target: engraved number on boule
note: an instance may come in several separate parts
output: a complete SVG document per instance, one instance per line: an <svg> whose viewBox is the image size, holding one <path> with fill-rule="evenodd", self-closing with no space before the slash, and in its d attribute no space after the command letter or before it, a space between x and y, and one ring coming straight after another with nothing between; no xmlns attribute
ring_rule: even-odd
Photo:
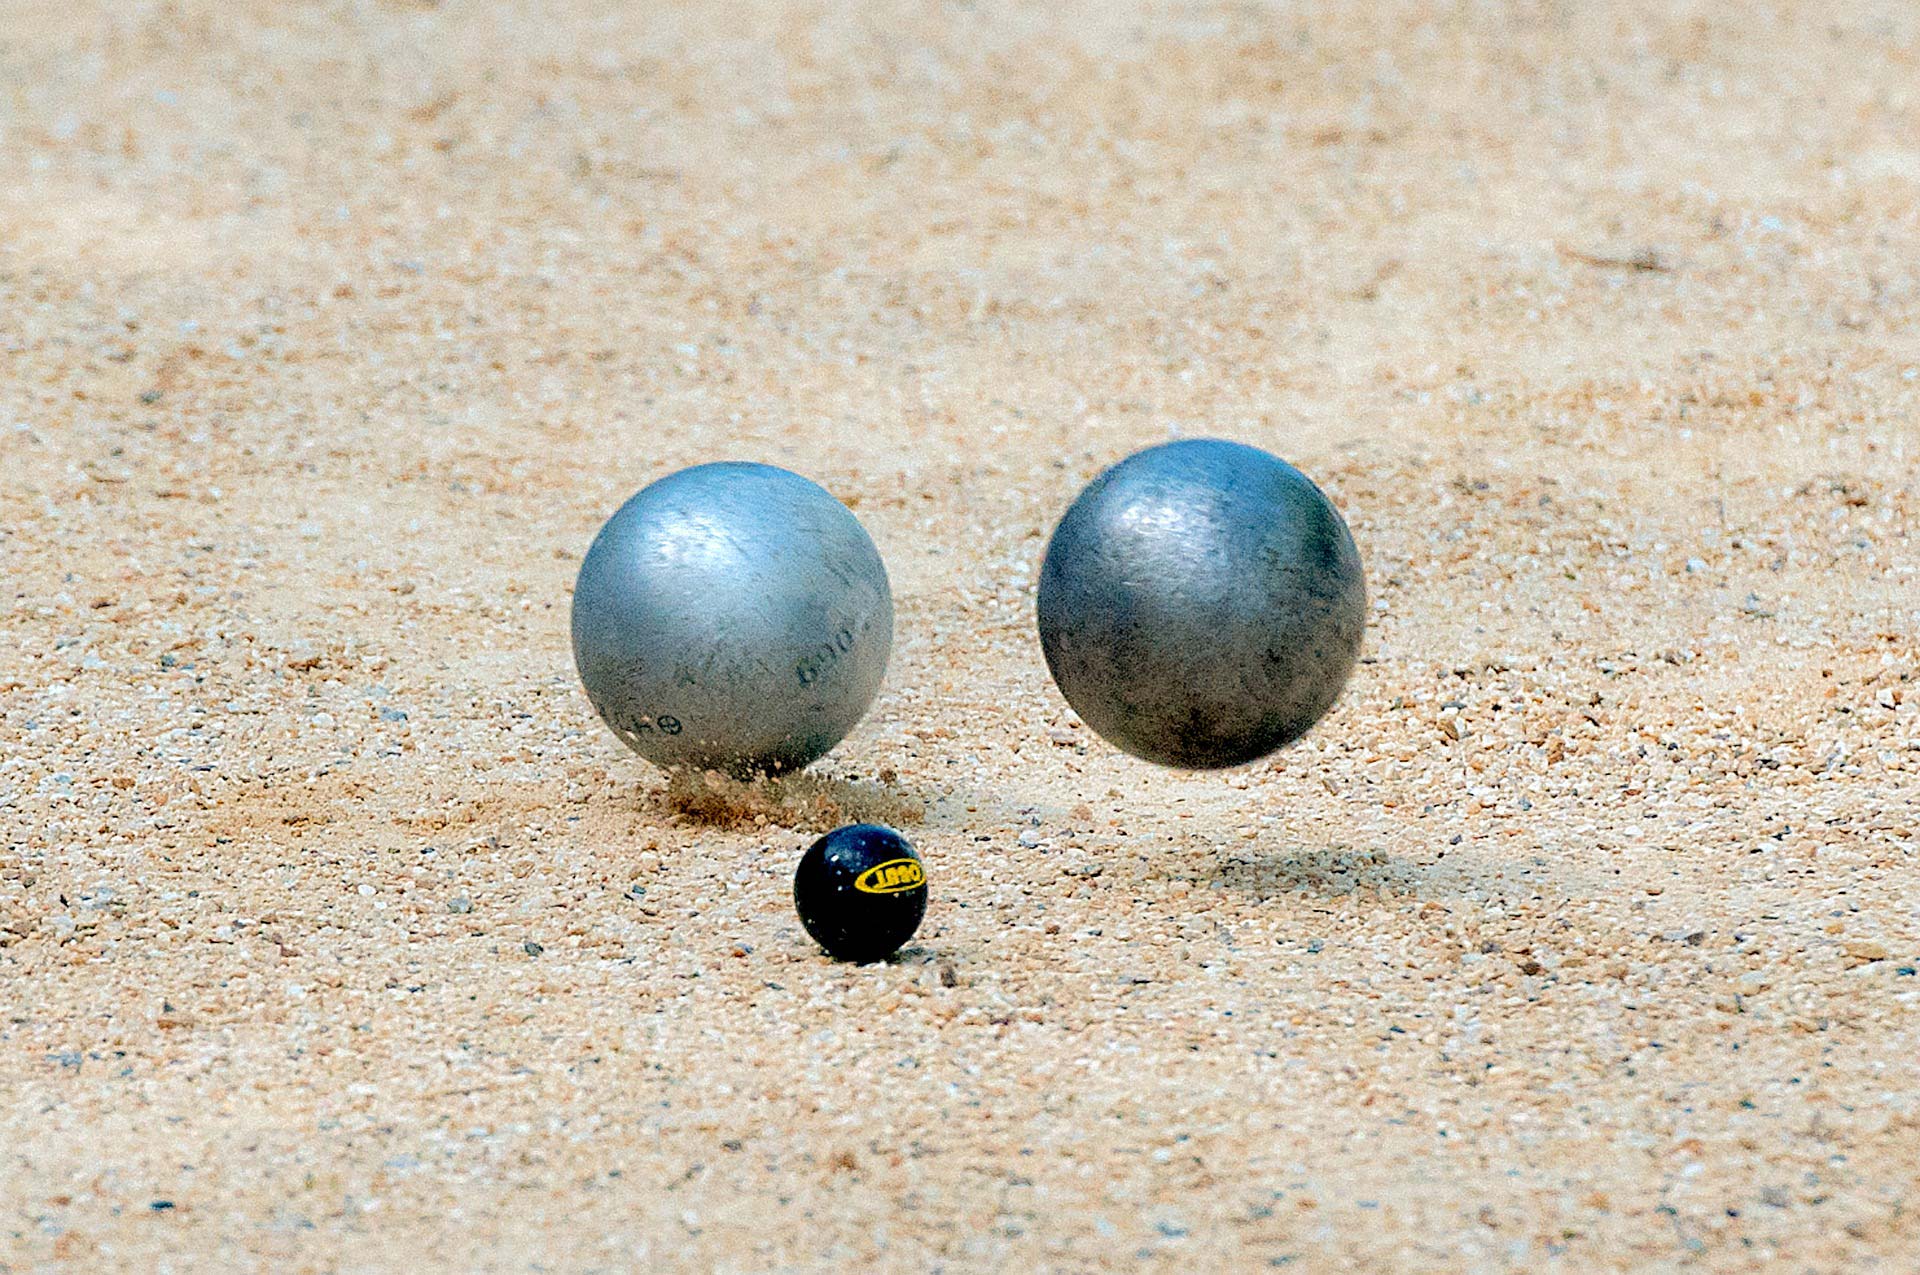
<svg viewBox="0 0 1920 1275"><path fill-rule="evenodd" d="M835 662L852 650L855 644L855 636L851 628L843 628L828 641L822 642L801 659L795 668L799 683L803 687L811 686L821 678Z"/></svg>
<svg viewBox="0 0 1920 1275"><path fill-rule="evenodd" d="M684 725L677 717L670 715L660 715L656 717L642 717L624 722L622 733L630 737L652 732L657 728L661 733L671 736L681 734Z"/></svg>

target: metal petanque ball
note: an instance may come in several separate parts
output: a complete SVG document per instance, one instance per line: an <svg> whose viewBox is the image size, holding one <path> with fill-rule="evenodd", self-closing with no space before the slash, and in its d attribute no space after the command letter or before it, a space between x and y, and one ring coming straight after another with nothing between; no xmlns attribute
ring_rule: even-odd
<svg viewBox="0 0 1920 1275"><path fill-rule="evenodd" d="M822 488L795 473L759 463L715 463L680 470L649 485L625 503L598 532L581 565L572 601L572 644L577 667L593 709L632 750L661 767L715 769L741 777L799 769L825 754L858 723L878 691L892 645L893 605L885 567L871 539L850 510Z"/></svg>
<svg viewBox="0 0 1920 1275"><path fill-rule="evenodd" d="M1216 440L1189 440L1150 448L1119 462L1087 486L1062 518L1048 546L1038 588L1038 625L1046 661L1064 697L1095 732L1134 756L1165 765L1193 769L1229 767L1257 759L1303 736L1333 706L1357 659L1367 611L1359 554L1343 518L1324 494L1298 470L1258 448Z"/></svg>

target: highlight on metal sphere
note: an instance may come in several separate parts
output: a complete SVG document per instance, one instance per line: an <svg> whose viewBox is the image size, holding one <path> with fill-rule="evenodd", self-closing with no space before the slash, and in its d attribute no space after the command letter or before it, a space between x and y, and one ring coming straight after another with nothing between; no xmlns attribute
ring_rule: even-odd
<svg viewBox="0 0 1920 1275"><path fill-rule="evenodd" d="M579 674L594 710L634 752L662 767L713 769L744 777L803 768L838 744L868 710L881 684L892 642L893 606L886 570L871 538L848 508L814 483L781 467L729 462L695 466L664 477L633 496L602 526L581 564L572 601L572 646Z"/></svg>
<svg viewBox="0 0 1920 1275"><path fill-rule="evenodd" d="M1054 530L1041 570L1037 607L1040 638L1048 666L1065 699L1095 732L1130 754L1167 766L1198 769L1229 767L1257 759L1302 737L1334 705L1357 660L1367 611L1361 560L1344 519L1318 487L1292 466L1257 448L1218 440L1185 440L1143 450L1108 469L1082 491Z"/></svg>

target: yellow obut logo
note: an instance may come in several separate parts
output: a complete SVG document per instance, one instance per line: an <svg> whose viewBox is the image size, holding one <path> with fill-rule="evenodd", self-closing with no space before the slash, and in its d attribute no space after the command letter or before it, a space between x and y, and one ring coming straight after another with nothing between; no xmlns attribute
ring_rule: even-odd
<svg viewBox="0 0 1920 1275"><path fill-rule="evenodd" d="M878 864L861 873L854 882L855 888L862 892L873 894L889 894L905 892L920 886L926 881L922 865L914 859L900 858Z"/></svg>

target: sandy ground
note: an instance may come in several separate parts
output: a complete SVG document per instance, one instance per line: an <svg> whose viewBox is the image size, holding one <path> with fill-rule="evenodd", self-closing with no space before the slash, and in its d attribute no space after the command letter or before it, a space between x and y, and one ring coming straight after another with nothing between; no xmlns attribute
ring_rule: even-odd
<svg viewBox="0 0 1920 1275"><path fill-rule="evenodd" d="M0 3L0 1270L1509 1270L1902 1271L1920 1261L1919 879L1920 599L1920 11L1906 3L702 3ZM1043 539L1082 481L1134 448L1182 433L1255 441L1306 467L1348 512L1375 598L1365 666L1321 729L1271 763L1215 776L1162 772L1091 739L1046 680L1030 615ZM677 793L597 724L573 678L565 630L571 574L599 521L636 487L680 465L731 456L790 465L852 504L889 560L901 635L875 712L802 786ZM896 964L838 967L805 941L787 895L792 864L817 828L871 813L902 821L931 868L929 920Z"/></svg>

